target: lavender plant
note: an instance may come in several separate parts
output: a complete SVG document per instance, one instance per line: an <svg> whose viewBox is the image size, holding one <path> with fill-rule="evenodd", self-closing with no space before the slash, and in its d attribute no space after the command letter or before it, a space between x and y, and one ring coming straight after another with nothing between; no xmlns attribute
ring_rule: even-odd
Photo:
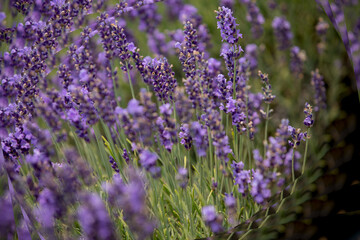
<svg viewBox="0 0 360 240"><path fill-rule="evenodd" d="M121 1L114 5L112 1L73 0L31 1L10 0L0 7L0 138L1 142L0 165L1 189L0 209L6 216L0 220L0 235L9 239L191 239L218 234L247 220L273 203L272 197L283 192L291 186L295 188L297 179L306 173L308 156L315 157L316 144L311 138L321 139L321 121L327 117L329 78L322 74L325 68L308 61L306 53L310 49L298 43L289 22L285 18L264 12L264 6L254 1L241 1L247 8L246 20L251 24L251 29L242 28L242 18L236 18L238 4L233 1L222 1L208 21L196 7L181 0L135 0ZM289 101L278 100L279 95L290 95L291 91L284 91L281 85L289 79L303 82L304 89L298 89L305 96L289 107ZM289 64L280 68L274 63L266 65L272 50L289 58ZM259 41L268 38L271 33L276 41L268 52ZM312 30L323 36L326 28L324 22ZM260 81L253 73L265 68L269 75L259 71ZM305 120L294 116L304 110ZM222 40L211 45L211 33L213 38ZM164 28L168 20L172 25L168 30ZM351 38L355 39L359 32L355 29ZM217 29L209 27L216 21ZM267 29L272 24L273 33Z"/></svg>

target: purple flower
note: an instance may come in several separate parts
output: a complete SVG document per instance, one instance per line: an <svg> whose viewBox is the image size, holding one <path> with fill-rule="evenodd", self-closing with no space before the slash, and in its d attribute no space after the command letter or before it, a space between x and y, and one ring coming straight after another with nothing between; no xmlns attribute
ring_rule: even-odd
<svg viewBox="0 0 360 240"><path fill-rule="evenodd" d="M204 206L202 209L202 215L203 219L205 222L211 229L214 233L218 233L222 231L223 231L222 222L222 217L216 214L215 207L211 205L207 206Z"/></svg>
<svg viewBox="0 0 360 240"><path fill-rule="evenodd" d="M197 153L199 156L200 157L205 157L208 146L208 135L206 127L200 123L196 121L197 122L192 122L191 127L191 133L193 141L197 151Z"/></svg>
<svg viewBox="0 0 360 240"><path fill-rule="evenodd" d="M313 126L314 120L312 118L312 106L308 103L306 101L304 110L305 116L305 118L303 122L305 126L307 126L309 128Z"/></svg>
<svg viewBox="0 0 360 240"><path fill-rule="evenodd" d="M145 81L152 85L156 95L160 101L165 101L167 102L173 100L173 94L177 85L176 79L174 78L175 74L172 69L172 64L171 66L166 58L159 58L161 59L153 58L155 59L148 58L144 58L143 64L146 69L146 75L143 76L147 79Z"/></svg>
<svg viewBox="0 0 360 240"><path fill-rule="evenodd" d="M251 72L255 70L256 69L258 65L257 56L257 45L255 44L247 44L245 50L245 56L248 61L249 65L249 69Z"/></svg>
<svg viewBox="0 0 360 240"><path fill-rule="evenodd" d="M123 157L127 164L128 163L129 165L130 159L130 158L126 149L125 147L123 150L122 158Z"/></svg>
<svg viewBox="0 0 360 240"><path fill-rule="evenodd" d="M296 77L301 78L302 78L303 69L304 67L304 63L306 59L306 55L305 52L298 47L296 46L295 46L291 48L290 53L291 60L290 61L290 69L291 71Z"/></svg>
<svg viewBox="0 0 360 240"><path fill-rule="evenodd" d="M292 141L288 140L290 147L291 147L295 149L296 148L299 146L301 141L305 141L307 136L307 133L301 132L301 129L299 128L297 129L291 126L288 126L288 131L291 137L292 137Z"/></svg>
<svg viewBox="0 0 360 240"><path fill-rule="evenodd" d="M280 50L285 50L289 48L291 46L292 42L293 35L291 31L290 24L285 18L286 17L275 17L272 23L272 27L273 27L278 44Z"/></svg>
<svg viewBox="0 0 360 240"><path fill-rule="evenodd" d="M180 128L179 139L180 137L181 141L180 143L184 145L185 149L190 150L192 145L192 138L190 134L189 124L182 124L182 126Z"/></svg>
<svg viewBox="0 0 360 240"><path fill-rule="evenodd" d="M112 184L104 184L103 186L109 197L108 200L111 206L115 209L117 209L123 212L123 216L125 221L129 227L133 234L137 235L137 239L146 239L151 236L153 232L156 225L155 222L150 219L150 214L147 207L146 202L145 179L141 177L140 173L136 171L132 168L128 168L128 180L126 184L122 180L120 175L114 175Z"/></svg>
<svg viewBox="0 0 360 240"><path fill-rule="evenodd" d="M254 38L256 39L260 38L263 33L263 27L262 25L264 24L265 20L258 7L255 1L249 1L246 3L248 10L246 18L249 23L251 23L251 30Z"/></svg>
<svg viewBox="0 0 360 240"><path fill-rule="evenodd" d="M140 104L139 106L139 101L135 99L131 99L128 104L127 109L128 113L132 115L141 115L143 112L143 108Z"/></svg>
<svg viewBox="0 0 360 240"><path fill-rule="evenodd" d="M140 161L141 166L151 173L152 175L156 177L157 176L160 174L160 168L156 166L157 161L158 157L156 154L151 152L147 150L143 150L140 155Z"/></svg>
<svg viewBox="0 0 360 240"><path fill-rule="evenodd" d="M251 190L250 192L255 201L259 204L265 204L267 199L271 196L271 191L269 187L270 181L270 180L263 175L259 170L253 170L252 175L253 177L251 181Z"/></svg>
<svg viewBox="0 0 360 240"><path fill-rule="evenodd" d="M260 70L258 73L258 74L262 81L264 85L263 89L262 87L263 93L263 99L266 104L271 104L275 97L276 96L272 94L271 84L269 83L269 79L267 74L263 74Z"/></svg>
<svg viewBox="0 0 360 240"><path fill-rule="evenodd" d="M79 207L78 212L78 218L83 231L86 237L90 239L102 239L106 240L115 239L114 231L113 228L112 223L104 204L99 196L93 193L89 193L83 196L83 204Z"/></svg>
<svg viewBox="0 0 360 240"><path fill-rule="evenodd" d="M242 38L242 34L240 34L240 30L238 29L237 28L238 24L236 22L232 12L229 8L222 6L223 7L219 7L218 11L214 11L217 13L217 17L216 17L218 21L217 24L217 28L220 29L222 41L224 41L230 44L234 44L238 42L239 38Z"/></svg>
<svg viewBox="0 0 360 240"><path fill-rule="evenodd" d="M316 71L312 71L311 75L312 75L311 81L311 85L313 86L315 93L315 105L314 109L316 113L318 111L321 109L326 109L327 106L326 101L326 91L325 84L323 80L324 79L322 75L321 76L318 69L314 70Z"/></svg>
<svg viewBox="0 0 360 240"><path fill-rule="evenodd" d="M248 194L249 184L251 181L250 174L250 170L244 170L244 166L243 162L236 163L234 160L233 162L231 165L231 166L233 170L233 174L234 180L236 185L238 185L238 191L244 196L246 196Z"/></svg>
<svg viewBox="0 0 360 240"><path fill-rule="evenodd" d="M113 157L111 156L109 156L109 161L113 169L116 173L119 173L119 169L117 164Z"/></svg>
<svg viewBox="0 0 360 240"><path fill-rule="evenodd" d="M178 172L176 176L176 178L179 182L181 188L186 188L188 181L188 172L186 168L180 167L178 170Z"/></svg>

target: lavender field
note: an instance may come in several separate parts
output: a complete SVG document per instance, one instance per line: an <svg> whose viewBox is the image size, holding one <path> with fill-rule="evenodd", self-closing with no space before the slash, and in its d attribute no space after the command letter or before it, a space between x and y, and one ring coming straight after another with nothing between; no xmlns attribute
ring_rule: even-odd
<svg viewBox="0 0 360 240"><path fill-rule="evenodd" d="M127 240L164 239L360 239L360 164L359 160L360 84L360 1L356 0L256 0L0 0L0 240L61 239Z"/></svg>

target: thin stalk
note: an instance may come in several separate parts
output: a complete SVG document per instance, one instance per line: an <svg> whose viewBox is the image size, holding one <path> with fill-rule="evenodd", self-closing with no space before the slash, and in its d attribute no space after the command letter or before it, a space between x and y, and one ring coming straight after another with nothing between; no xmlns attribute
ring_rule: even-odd
<svg viewBox="0 0 360 240"><path fill-rule="evenodd" d="M306 141L305 150L302 169L302 174L304 174L306 162L308 148L309 138L310 128L308 128L307 133L307 137Z"/></svg>
<svg viewBox="0 0 360 240"><path fill-rule="evenodd" d="M133 90L132 82L129 69L128 67L128 63L126 61L125 65L126 64L127 73L128 75L128 79L131 91L132 97L134 99L135 99L134 88Z"/></svg>
<svg viewBox="0 0 360 240"><path fill-rule="evenodd" d="M264 140L264 148L263 159L265 159L266 151L267 141L268 125L268 117L270 108L270 104L267 104L266 117L265 127Z"/></svg>
<svg viewBox="0 0 360 240"><path fill-rule="evenodd" d="M292 179L293 183L295 180L295 176L294 161L295 150L293 147L292 160Z"/></svg>

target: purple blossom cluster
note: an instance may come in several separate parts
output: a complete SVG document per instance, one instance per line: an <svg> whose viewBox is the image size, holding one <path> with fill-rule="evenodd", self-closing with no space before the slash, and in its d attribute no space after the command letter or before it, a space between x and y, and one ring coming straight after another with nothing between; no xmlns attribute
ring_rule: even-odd
<svg viewBox="0 0 360 240"><path fill-rule="evenodd" d="M280 50L286 50L292 45L292 41L293 35L291 31L290 24L285 18L286 17L275 17L272 23L272 26L274 30L275 35L277 39L278 45Z"/></svg>
<svg viewBox="0 0 360 240"><path fill-rule="evenodd" d="M239 29L237 29L238 24L236 22L232 12L229 8L222 6L223 7L219 7L218 11L216 11L217 15L216 19L218 20L217 24L217 28L220 29L221 36L222 40L232 45L237 43L242 36Z"/></svg>
<svg viewBox="0 0 360 240"><path fill-rule="evenodd" d="M216 213L215 208L214 206L210 205L206 206L205 205L202 209L202 215L203 219L207 225L211 228L212 232L217 233L223 231L222 222L222 217Z"/></svg>
<svg viewBox="0 0 360 240"><path fill-rule="evenodd" d="M316 112L320 110L321 109L326 109L327 106L326 101L326 91L325 84L323 80L323 76L321 75L320 74L318 69L317 69L311 73L312 76L311 81L311 85L313 86L315 93L315 105L314 109Z"/></svg>

